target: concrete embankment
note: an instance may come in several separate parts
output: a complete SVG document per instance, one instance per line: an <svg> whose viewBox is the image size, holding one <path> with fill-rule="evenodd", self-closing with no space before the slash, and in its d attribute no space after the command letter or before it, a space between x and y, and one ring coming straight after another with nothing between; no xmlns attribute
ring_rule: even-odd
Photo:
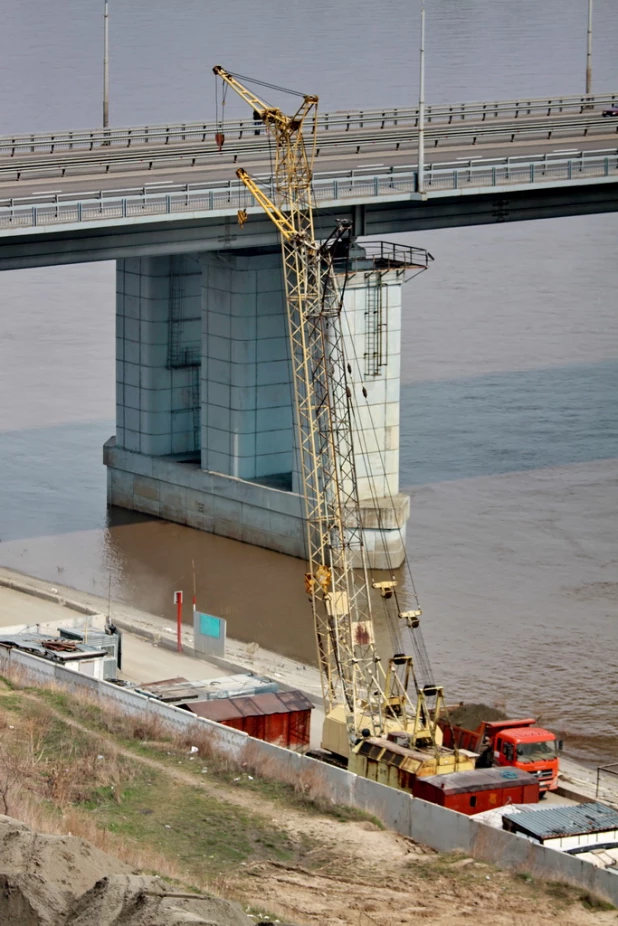
<svg viewBox="0 0 618 926"><path fill-rule="evenodd" d="M195 718L186 711L104 681L100 681L21 651L0 648L0 674L19 679L20 685L57 685L74 693L85 694L107 709L148 722L157 723L190 741L203 731L208 736L209 748L241 769L251 769L270 779L312 788L317 793L327 796L333 804L344 805L372 814L397 833L440 852L462 851L477 861L488 862L498 867L522 872L544 880L563 882L612 904L618 905L618 879L615 874L583 860L530 841L517 835L493 828L468 817L415 798L410 795L307 757L250 737L241 731L222 726L204 718Z"/></svg>

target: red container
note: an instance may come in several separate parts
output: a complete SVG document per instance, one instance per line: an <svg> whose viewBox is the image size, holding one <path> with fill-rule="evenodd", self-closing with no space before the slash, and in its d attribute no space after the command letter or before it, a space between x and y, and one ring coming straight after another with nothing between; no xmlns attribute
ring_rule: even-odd
<svg viewBox="0 0 618 926"><path fill-rule="evenodd" d="M255 738L300 752L306 751L310 741L310 718L313 705L301 691L288 691L286 692L266 693L245 697L186 702L180 706L197 715L243 731Z"/></svg>
<svg viewBox="0 0 618 926"><path fill-rule="evenodd" d="M534 776L515 768L491 768L451 773L449 774L415 778L412 790L414 797L442 806L460 813L470 815L509 804L537 803L539 799L539 782Z"/></svg>

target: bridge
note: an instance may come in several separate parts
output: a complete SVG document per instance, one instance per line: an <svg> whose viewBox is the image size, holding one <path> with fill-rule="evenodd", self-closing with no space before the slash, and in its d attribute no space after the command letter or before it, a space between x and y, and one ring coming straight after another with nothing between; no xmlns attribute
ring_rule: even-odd
<svg viewBox="0 0 618 926"><path fill-rule="evenodd" d="M248 122L207 123L48 133L0 138L0 270L113 258L117 263L117 429L105 449L109 502L302 557L304 537L294 440L287 331L278 241L272 225L235 177L236 164L246 167L268 189L270 182L270 143L261 126ZM430 107L426 113L424 177L417 174L418 113L415 109L325 114L320 118L314 192L318 235L327 237L336 218L350 218L357 239L426 229L618 211L618 121L602 114L618 102L618 93L599 96L457 104ZM423 250L395 244L360 245L353 252L345 305L347 353L353 364L352 392L367 389L368 401L357 421L356 443L366 451L358 466L367 547L375 567L401 562L410 501L398 492L399 412L399 335L401 320L401 288L406 277L427 268L431 258ZM383 471L377 500L367 470ZM246 209L248 221L240 229L236 210ZM214 136L221 130L226 137L221 151Z"/></svg>

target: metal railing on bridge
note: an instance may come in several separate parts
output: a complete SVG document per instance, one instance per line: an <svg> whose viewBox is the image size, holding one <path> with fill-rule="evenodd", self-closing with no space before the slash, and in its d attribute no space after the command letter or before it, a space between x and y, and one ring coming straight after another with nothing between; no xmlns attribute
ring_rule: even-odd
<svg viewBox="0 0 618 926"><path fill-rule="evenodd" d="M252 119L225 122L222 127L214 121L173 123L169 124L131 127L82 129L35 133L23 133L0 136L0 154L11 156L26 152L53 152L79 150L92 150L99 147L128 147L144 144L154 145L214 141L215 133L222 130L228 139L240 139L251 136L260 129ZM541 98L523 98L511 100L426 105L425 110L426 122L449 124L465 120L487 121L498 118L518 118L566 113L575 114L618 103L618 93L609 92L594 95ZM369 128L379 129L402 125L417 126L419 109L400 107L325 113L319 116L318 131L348 131Z"/></svg>
<svg viewBox="0 0 618 926"><path fill-rule="evenodd" d="M227 185L171 192L147 189L127 195L104 191L93 197L70 201L55 201L29 205L10 202L0 209L0 229L13 230L19 228L129 219L138 217L218 212L229 213L239 209L257 208L252 196L241 183L230 181ZM536 161L427 169L424 180L427 195L461 191L488 192L495 188L541 185L569 181L574 182L598 178L611 178L618 181L618 154L591 157L582 152L579 156L563 159L540 159ZM328 206L341 201L370 202L373 198L401 199L418 192L418 176L415 170L368 175L353 175L317 179L313 186L316 205Z"/></svg>

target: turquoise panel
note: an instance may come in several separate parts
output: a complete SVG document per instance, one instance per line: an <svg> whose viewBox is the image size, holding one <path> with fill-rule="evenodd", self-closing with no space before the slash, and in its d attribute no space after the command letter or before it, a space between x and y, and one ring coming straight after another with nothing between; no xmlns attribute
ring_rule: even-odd
<svg viewBox="0 0 618 926"><path fill-rule="evenodd" d="M199 620L200 632L202 635L218 639L221 635L221 630L222 620L217 617L199 612Z"/></svg>

